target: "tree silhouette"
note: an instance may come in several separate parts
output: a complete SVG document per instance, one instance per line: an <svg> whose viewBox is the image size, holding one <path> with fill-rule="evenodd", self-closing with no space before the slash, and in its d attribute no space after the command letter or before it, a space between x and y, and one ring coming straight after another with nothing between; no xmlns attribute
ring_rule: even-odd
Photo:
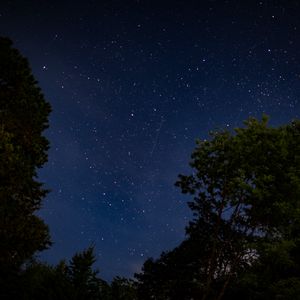
<svg viewBox="0 0 300 300"><path fill-rule="evenodd" d="M177 184L183 192L191 194L195 198L188 204L194 213L195 219L188 225L187 232L189 236L199 234L203 236L202 244L207 253L202 262L201 270L202 276L202 299L222 299L229 283L241 270L254 262L260 254L261 244L273 245L284 240L292 225L299 220L300 214L295 208L300 206L300 166L299 162L300 146L300 122L294 122L289 125L276 128L267 127L268 119L265 115L261 121L251 118L245 122L246 127L236 129L234 135L226 131L213 133L211 141L199 141L197 147L192 156L191 166L195 170L191 176L181 176Z"/></svg>
<svg viewBox="0 0 300 300"><path fill-rule="evenodd" d="M22 264L36 252L47 248L50 244L48 228L40 218L34 214L40 207L41 203L47 192L37 178L37 169L43 166L47 160L48 140L41 134L48 126L48 116L50 112L50 106L45 100L31 72L28 62L16 49L12 48L12 42L6 38L0 38L0 279L1 293L5 293L5 285L9 284L9 279L19 271Z"/></svg>
<svg viewBox="0 0 300 300"><path fill-rule="evenodd" d="M77 252L67 264L64 260L54 267L47 264L36 261L29 263L22 275L21 279L22 289L22 297L19 298L26 300L44 299L51 300L83 300L87 299L98 300L113 300L110 286L103 280L98 277L98 271L93 270L93 265L95 261L95 257L93 251L93 247L90 247L82 252Z"/></svg>
<svg viewBox="0 0 300 300"><path fill-rule="evenodd" d="M236 129L234 133L226 131L212 132L210 140L198 141L192 156L191 166L193 170L191 175L180 175L177 184L183 192L193 196L189 204L194 214L194 218L186 228L187 238L180 246L169 252L164 254L156 261L148 260L144 265L142 273L137 275L139 295L144 295L144 299L178 299L178 295L185 290L181 299L220 299L225 298L272 299L286 295L296 295L299 288L300 205L300 121L295 121L290 124L276 128L268 127L268 119L265 115L261 121L251 118L245 122L245 127ZM185 282L183 274L188 274Z"/></svg>
<svg viewBox="0 0 300 300"><path fill-rule="evenodd" d="M71 282L73 286L74 294L74 299L98 299L99 295L101 291L100 286L100 280L96 276L98 272L93 270L92 266L96 260L93 251L93 247L89 247L88 249L80 253L76 253L73 257L68 268L69 277Z"/></svg>
<svg viewBox="0 0 300 300"><path fill-rule="evenodd" d="M114 300L135 300L137 299L135 283L133 280L128 279L117 276L113 280L111 284L111 299Z"/></svg>

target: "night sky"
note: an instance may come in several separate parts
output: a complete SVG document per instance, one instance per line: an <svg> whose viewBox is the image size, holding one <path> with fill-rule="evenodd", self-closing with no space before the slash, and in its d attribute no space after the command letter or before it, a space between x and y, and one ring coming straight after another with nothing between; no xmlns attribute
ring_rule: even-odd
<svg viewBox="0 0 300 300"><path fill-rule="evenodd" d="M260 117L264 113L271 116L271 125L278 126L300 116L300 1L91 1L29 1L0 1L0 34L11 38L18 49L29 59L33 72L53 110L50 119L50 127L45 133L51 143L48 164L39 172L40 178L51 191L39 213L49 226L54 245L40 255L42 259L54 264L65 257L68 261L74 253L94 243L101 277L108 280L117 275L131 277L149 256L158 257L163 250L170 250L184 239L184 228L192 217L187 205L188 197L181 195L180 190L174 186L178 174L190 172L188 163L197 138L207 138L209 130L220 128L234 129L250 116Z"/></svg>

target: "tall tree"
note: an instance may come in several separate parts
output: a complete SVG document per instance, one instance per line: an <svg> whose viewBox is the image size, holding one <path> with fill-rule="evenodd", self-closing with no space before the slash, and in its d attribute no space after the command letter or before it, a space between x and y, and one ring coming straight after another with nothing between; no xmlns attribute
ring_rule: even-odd
<svg viewBox="0 0 300 300"><path fill-rule="evenodd" d="M212 132L210 139L197 142L197 147L191 156L192 175L180 175L177 184L183 192L193 196L189 204L194 214L194 218L186 228L187 238L180 246L167 253L163 253L159 259L146 261L140 274L136 275L140 299L215 299L276 299L295 299L300 285L300 261L299 257L300 243L300 121L295 121L290 124L276 128L268 127L268 119L265 115L261 121L251 118L245 122L245 127L237 129L233 132L224 131Z"/></svg>
<svg viewBox="0 0 300 300"><path fill-rule="evenodd" d="M97 277L98 271L94 271L92 267L96 260L93 252L94 248L90 246L89 248L79 253L77 253L73 256L69 268L68 266L69 277L73 287L74 294L73 299L77 300L86 299L99 299L101 295L102 288L104 288L105 282Z"/></svg>
<svg viewBox="0 0 300 300"><path fill-rule="evenodd" d="M192 175L186 176L181 175L177 184L183 192L193 195L193 200L188 204L194 213L195 218L189 225L187 229L188 236L201 235L205 255L202 259L201 273L201 299L221 299L225 292L231 280L237 275L241 268L245 268L257 260L261 245L279 243L291 232L292 228L300 219L300 121L295 121L288 125L277 128L268 127L268 119L265 115L261 121L251 118L245 122L246 128L237 128L234 135L227 131L212 133L212 139L208 141L199 141L197 147L192 156L191 166L194 170Z"/></svg>
<svg viewBox="0 0 300 300"><path fill-rule="evenodd" d="M42 200L47 192L37 178L37 171L47 160L48 140L43 136L43 132L48 126L48 116L51 109L49 103L45 101L44 97L33 76L27 60L17 50L12 47L12 42L6 38L0 38L0 279L2 288L9 275L17 272L24 261L32 256L35 252L47 248L50 244L48 228L45 224L35 213L40 207Z"/></svg>

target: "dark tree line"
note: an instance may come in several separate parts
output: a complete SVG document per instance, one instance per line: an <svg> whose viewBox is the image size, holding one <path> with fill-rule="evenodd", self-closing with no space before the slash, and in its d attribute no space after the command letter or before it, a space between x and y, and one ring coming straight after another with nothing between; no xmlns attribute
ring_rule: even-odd
<svg viewBox="0 0 300 300"><path fill-rule="evenodd" d="M36 260L34 254L51 246L51 242L48 227L35 213L48 192L38 180L37 171L47 160L48 141L42 134L48 126L48 117L51 110L31 72L28 62L12 45L10 39L0 38L0 299L61 299L146 300L151 299L162 300L279 299L300 299L300 121L294 121L289 124L274 128L270 127L266 115L260 120L251 118L246 121L244 127L238 128L233 132L225 131L212 132L208 140L198 141L191 159L191 175L180 175L176 184L182 192L190 196L189 206L195 215L186 228L186 239L173 250L162 253L159 258L146 260L140 273L135 275L135 280L117 277L109 284L101 279L93 267L95 258L92 247L75 254L69 262L61 261L56 267Z"/></svg>
<svg viewBox="0 0 300 300"><path fill-rule="evenodd" d="M56 266L51 266L44 263L36 262L30 262L22 276L22 295L23 299L43 299L50 300L54 299L61 300L79 300L84 299L88 300L101 299L107 300L120 299L126 300L135 299L135 290L132 281L117 277L112 281L111 285L98 277L98 272L93 269L95 259L92 246L86 250L79 253L75 254L69 263L62 261Z"/></svg>

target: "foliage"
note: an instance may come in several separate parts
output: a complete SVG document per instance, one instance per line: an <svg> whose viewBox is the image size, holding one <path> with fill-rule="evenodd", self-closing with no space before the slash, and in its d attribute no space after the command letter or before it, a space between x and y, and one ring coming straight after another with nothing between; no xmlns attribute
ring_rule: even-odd
<svg viewBox="0 0 300 300"><path fill-rule="evenodd" d="M93 271L92 266L96 260L93 252L93 247L91 247L81 253L78 253L74 255L71 261L68 269L69 277L73 287L74 293L74 299L95 299L100 292L99 284L99 280L96 275L97 275L97 271Z"/></svg>
<svg viewBox="0 0 300 300"><path fill-rule="evenodd" d="M261 121L251 118L245 122L245 127L236 129L234 134L227 131L212 132L210 140L197 141L197 146L192 156L191 166L193 170L191 175L180 175L177 184L183 192L189 194L194 198L188 203L194 214L194 218L186 228L187 240L178 249L193 240L197 240L200 246L190 243L197 254L189 258L193 261L185 266L193 275L188 284L190 291L194 289L196 279L198 293L192 297L196 299L220 299L229 295L237 295L238 291L249 289L248 296L256 294L259 299L266 299L277 291L288 296L287 285L292 283L296 284L293 290L297 290L298 266L298 250L300 210L300 121L276 128L268 127L268 119L265 115ZM159 290L161 297L157 295L153 299L176 299L177 278L173 277L175 264L190 255L187 250L182 251L171 264L167 259L179 251L175 249L170 253L162 255L157 261L146 261L142 274L137 275L139 293L146 293L150 299L155 290ZM271 269L264 279L260 278L259 271ZM186 268L178 268L178 272L182 274ZM270 259L277 256L276 263ZM260 293L260 289L267 292ZM248 279L248 284L243 286Z"/></svg>
<svg viewBox="0 0 300 300"><path fill-rule="evenodd" d="M109 285L104 281L97 277L98 272L93 270L93 265L95 261L95 257L93 251L93 246L83 251L74 255L68 265L65 261L62 261L55 267L47 265L47 264L34 261L27 266L22 275L22 291L23 299L30 300L41 299L72 300L91 299L95 300L99 299L110 300L110 295L111 293Z"/></svg>
<svg viewBox="0 0 300 300"><path fill-rule="evenodd" d="M50 112L50 106L45 100L32 74L27 61L17 50L13 48L10 39L0 38L0 284L2 288L0 293L4 293L5 288L20 269L21 265L35 253L48 247L50 243L48 228L41 219L34 214L36 210L40 208L42 200L47 192L37 180L37 168L41 168L47 160L48 141L42 134L48 125L48 116Z"/></svg>
<svg viewBox="0 0 300 300"><path fill-rule="evenodd" d="M197 299L199 295L198 288L199 290L198 281L194 279L197 277L199 267L200 267L199 253L201 253L201 246L200 241L193 237L184 241L177 247L171 251L162 253L158 260L148 259L144 264L141 273L135 275L137 282L137 287L138 299L155 299L159 300L168 299L180 300Z"/></svg>
<svg viewBox="0 0 300 300"><path fill-rule="evenodd" d="M135 283L133 280L128 279L117 276L113 280L111 284L111 299L114 300L135 300L137 299Z"/></svg>

